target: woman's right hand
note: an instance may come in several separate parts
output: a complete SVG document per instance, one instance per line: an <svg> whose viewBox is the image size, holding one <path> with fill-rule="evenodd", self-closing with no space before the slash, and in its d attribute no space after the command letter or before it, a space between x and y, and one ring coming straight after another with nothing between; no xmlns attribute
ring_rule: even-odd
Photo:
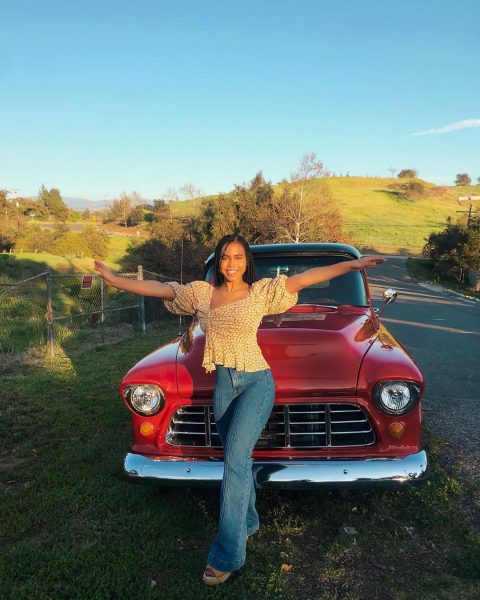
<svg viewBox="0 0 480 600"><path fill-rule="evenodd" d="M94 262L94 269L97 270L100 275L105 281L107 284L112 282L114 280L115 276L113 272L101 262L96 260Z"/></svg>

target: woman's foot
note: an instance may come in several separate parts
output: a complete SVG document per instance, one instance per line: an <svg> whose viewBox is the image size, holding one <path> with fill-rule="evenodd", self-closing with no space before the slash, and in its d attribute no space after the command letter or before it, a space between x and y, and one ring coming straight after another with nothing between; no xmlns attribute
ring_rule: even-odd
<svg viewBox="0 0 480 600"><path fill-rule="evenodd" d="M231 576L231 572L222 572L217 570L210 566L207 566L203 574L203 582L207 585L215 585L223 583Z"/></svg>

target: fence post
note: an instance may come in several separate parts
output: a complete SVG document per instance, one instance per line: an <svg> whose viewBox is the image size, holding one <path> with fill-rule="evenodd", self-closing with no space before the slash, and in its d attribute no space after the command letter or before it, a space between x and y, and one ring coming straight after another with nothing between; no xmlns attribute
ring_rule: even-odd
<svg viewBox="0 0 480 600"><path fill-rule="evenodd" d="M49 355L53 358L55 354L54 347L53 320L52 297L52 278L50 270L48 270L46 275L47 289L47 307L46 314L47 336L47 348Z"/></svg>
<svg viewBox="0 0 480 600"><path fill-rule="evenodd" d="M104 281L103 277L100 277L100 281L101 301L101 318L100 322L101 332L101 340L102 348L105 344L104 323L105 316L104 313L104 294L105 292Z"/></svg>
<svg viewBox="0 0 480 600"><path fill-rule="evenodd" d="M145 316L145 311L144 296L140 295L138 297L138 311L139 325L140 332L143 336L146 331ZM137 280L144 280L143 270L143 266L139 265L138 269Z"/></svg>

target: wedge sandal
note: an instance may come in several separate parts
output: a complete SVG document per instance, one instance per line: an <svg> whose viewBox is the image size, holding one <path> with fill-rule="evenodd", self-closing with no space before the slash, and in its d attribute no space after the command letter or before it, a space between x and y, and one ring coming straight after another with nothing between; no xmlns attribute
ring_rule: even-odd
<svg viewBox="0 0 480 600"><path fill-rule="evenodd" d="M224 572L224 573L217 571L217 575L215 574L215 570L208 565L203 574L203 582L207 585L211 586L220 584L225 582L230 576L232 572Z"/></svg>

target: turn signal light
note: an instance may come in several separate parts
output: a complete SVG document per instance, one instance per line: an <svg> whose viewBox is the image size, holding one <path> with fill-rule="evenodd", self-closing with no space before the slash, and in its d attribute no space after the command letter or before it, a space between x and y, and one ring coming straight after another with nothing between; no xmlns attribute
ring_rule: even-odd
<svg viewBox="0 0 480 600"><path fill-rule="evenodd" d="M154 425L149 422L145 422L140 425L140 431L141 435L145 436L149 436L153 433L154 429Z"/></svg>
<svg viewBox="0 0 480 600"><path fill-rule="evenodd" d="M391 437L396 439L400 439L404 434L405 430L405 426L403 423L397 422L392 422L388 427L388 432Z"/></svg>

